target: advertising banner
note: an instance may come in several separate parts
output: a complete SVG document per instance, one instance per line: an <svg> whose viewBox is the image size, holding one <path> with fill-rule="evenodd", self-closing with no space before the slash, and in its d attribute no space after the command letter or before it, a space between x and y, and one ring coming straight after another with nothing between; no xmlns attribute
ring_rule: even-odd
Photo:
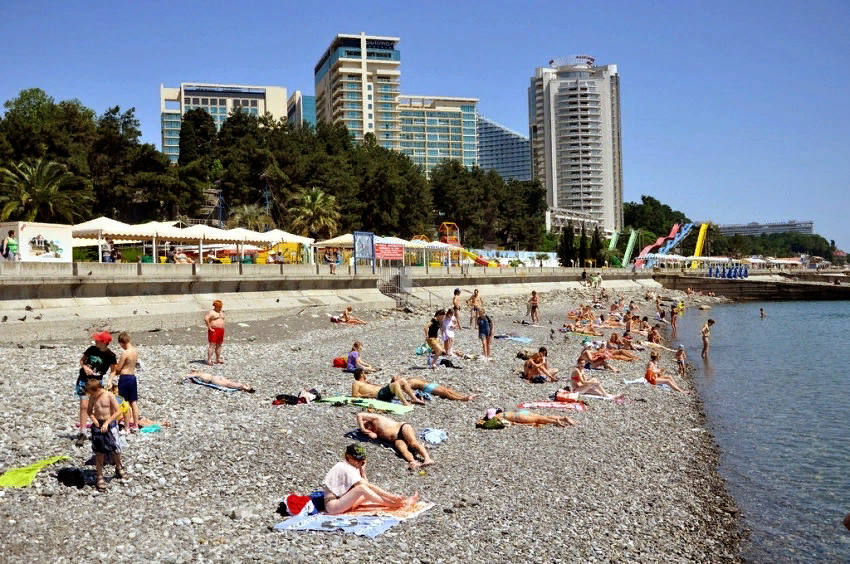
<svg viewBox="0 0 850 564"><path fill-rule="evenodd" d="M12 260L27 262L72 262L72 226L67 225L21 222L0 223L0 229L5 238L9 230L14 231L18 246L18 256Z"/></svg>
<svg viewBox="0 0 850 564"><path fill-rule="evenodd" d="M403 260L404 254L404 246L393 244L375 243L375 255L377 259L388 260Z"/></svg>

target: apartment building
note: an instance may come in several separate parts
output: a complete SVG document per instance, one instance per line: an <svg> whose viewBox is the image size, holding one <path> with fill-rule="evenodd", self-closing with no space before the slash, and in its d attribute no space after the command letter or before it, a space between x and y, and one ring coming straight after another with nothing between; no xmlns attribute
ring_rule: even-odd
<svg viewBox="0 0 850 564"><path fill-rule="evenodd" d="M401 95L398 99L400 122L399 148L402 153L409 156L415 163L423 166L427 176L441 162L448 159L461 161L468 168L476 165L478 161L478 138L476 124L476 112L478 99L456 97ZM383 140L379 134L378 143Z"/></svg>
<svg viewBox="0 0 850 564"><path fill-rule="evenodd" d="M295 91L289 99L287 106L287 114L288 122L293 125L308 124L314 127L317 122L315 96L311 96L303 95L301 91Z"/></svg>
<svg viewBox="0 0 850 564"><path fill-rule="evenodd" d="M478 165L484 170L495 170L505 180L511 179L521 181L528 181L532 179L531 164L530 143L529 138L481 115L477 115L478 148Z"/></svg>

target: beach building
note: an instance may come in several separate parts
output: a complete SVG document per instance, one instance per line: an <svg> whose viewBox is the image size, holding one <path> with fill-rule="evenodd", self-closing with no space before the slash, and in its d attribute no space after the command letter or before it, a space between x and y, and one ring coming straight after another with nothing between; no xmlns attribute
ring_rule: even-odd
<svg viewBox="0 0 850 564"><path fill-rule="evenodd" d="M441 162L448 159L460 161L467 169L478 164L478 139L476 123L476 112L478 99L457 97L401 95L397 98L400 118L399 148L402 153L409 156L415 163L423 166L427 175ZM383 131L377 134L378 143L384 142Z"/></svg>
<svg viewBox="0 0 850 564"><path fill-rule="evenodd" d="M287 106L287 116L288 122L292 125L308 124L312 126L317 124L315 96L309 96L305 95L300 91L295 91L289 98Z"/></svg>
<svg viewBox="0 0 850 564"><path fill-rule="evenodd" d="M481 115L477 115L478 150L478 165L484 170L495 170L505 180L511 179L521 181L528 181L532 179L530 145L529 138Z"/></svg>
<svg viewBox="0 0 850 564"><path fill-rule="evenodd" d="M400 69L400 53L397 47L400 37L368 36L362 32L358 35L339 34L334 38L314 68L316 119L327 123L343 122L356 140L361 140L366 133L375 133L381 146L392 149L399 149L399 114L397 97L399 93Z"/></svg>
<svg viewBox="0 0 850 564"><path fill-rule="evenodd" d="M814 234L814 221L799 221L792 219L785 222L760 223L756 222L752 222L744 224L734 224L716 225L719 232L723 236L744 235L759 236L763 234L795 233L810 234Z"/></svg>
<svg viewBox="0 0 850 564"><path fill-rule="evenodd" d="M177 87L160 86L162 150L172 163L177 163L179 156L179 140L182 115L191 109L202 108L212 116L218 130L234 109L239 108L252 115L261 116L267 112L277 119L286 117L287 105L286 88L277 86L255 86L208 83L182 83Z"/></svg>
<svg viewBox="0 0 850 564"><path fill-rule="evenodd" d="M549 67L536 69L528 90L529 123L532 175L546 187L548 207L586 214L599 222L608 232L623 228L623 194L620 113L620 82L616 65L597 66L593 56L578 55L551 60Z"/></svg>

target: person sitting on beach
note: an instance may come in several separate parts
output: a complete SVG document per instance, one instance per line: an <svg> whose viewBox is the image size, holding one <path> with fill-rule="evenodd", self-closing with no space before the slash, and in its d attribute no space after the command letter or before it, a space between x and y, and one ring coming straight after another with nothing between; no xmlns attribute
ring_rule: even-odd
<svg viewBox="0 0 850 564"><path fill-rule="evenodd" d="M476 394L464 395L451 388L441 386L434 382L429 383L424 380L409 378L405 380L412 390L421 390L426 393L431 394L444 399L459 401L469 401L474 400L477 396Z"/></svg>
<svg viewBox="0 0 850 564"><path fill-rule="evenodd" d="M594 378L590 379L585 378L583 361L579 358L576 362L576 364L571 373L570 378L570 391L576 393L606 397L608 396L598 379Z"/></svg>
<svg viewBox="0 0 850 564"><path fill-rule="evenodd" d="M443 349L439 338L439 334L443 319L445 315L444 310L440 309L435 312L435 316L424 326L425 338L425 343L431 348L432 352L428 359L428 364L431 369L436 369L439 357L443 355Z"/></svg>
<svg viewBox="0 0 850 564"><path fill-rule="evenodd" d="M649 339L651 343L656 344L661 344L661 337L659 329L660 328L659 324L654 325L656 326L650 328L649 335Z"/></svg>
<svg viewBox="0 0 850 564"><path fill-rule="evenodd" d="M542 365L546 368L547 372L553 376L551 377L556 377L558 373L558 369L551 368L548 363L548 350L546 346L542 346L538 349L538 353L542 356Z"/></svg>
<svg viewBox="0 0 850 564"><path fill-rule="evenodd" d="M360 325L367 324L366 321L353 315L353 311L352 306L348 306L345 310L344 309L339 317L341 323L350 324L356 324Z"/></svg>
<svg viewBox="0 0 850 564"><path fill-rule="evenodd" d="M630 332L625 331L622 336L619 340L619 344L623 350L628 350L641 351L646 350L646 347L638 341L634 340Z"/></svg>
<svg viewBox="0 0 850 564"><path fill-rule="evenodd" d="M623 344L616 333L613 331L610 337L606 344L606 348L611 352L613 359L629 362L634 361L639 359L639 356L635 353L623 348Z"/></svg>
<svg viewBox="0 0 850 564"><path fill-rule="evenodd" d="M366 455L365 449L362 445L352 444L346 448L343 460L335 465L328 473L323 481L325 509L329 515L338 515L354 509L363 504L368 502L390 510L408 507L416 504L419 499L418 492L409 497L390 493L369 482L365 473Z"/></svg>
<svg viewBox="0 0 850 564"><path fill-rule="evenodd" d="M479 424L492 419L500 419L508 423L537 426L541 426L553 424L559 427L575 426L575 422L569 416L549 416L534 414L527 410L521 410L517 412L506 412L499 408L496 409L490 408L485 415L479 422Z"/></svg>
<svg viewBox="0 0 850 564"><path fill-rule="evenodd" d="M592 345L588 343L585 346L577 360L582 362L582 365L587 369L604 369L619 373L619 370L609 364L608 361L609 355L604 352L594 352L592 349Z"/></svg>
<svg viewBox="0 0 850 564"><path fill-rule="evenodd" d="M362 412L356 415L357 422L361 432L373 439L378 439L390 443L396 450L408 463L408 468L413 470L435 464L427 451L417 439L417 435L413 427L409 423L397 421L386 416ZM410 451L417 451L424 461L419 462Z"/></svg>
<svg viewBox="0 0 850 564"><path fill-rule="evenodd" d="M363 348L362 342L358 341L355 341L349 354L348 353L346 372L349 372L353 373L357 368L361 368L367 373L372 373L378 371L373 367L364 361L363 361L360 355Z"/></svg>
<svg viewBox="0 0 850 564"><path fill-rule="evenodd" d="M523 377L533 383L553 382L558 380L546 368L543 362L543 356L540 352L536 353L526 360L523 369Z"/></svg>
<svg viewBox="0 0 850 564"><path fill-rule="evenodd" d="M652 385L666 384L676 391L686 393L676 383L672 376L664 376L664 370L658 368L657 363L660 355L657 351L653 351L650 356L650 360L647 367L645 378L648 383Z"/></svg>
<svg viewBox="0 0 850 564"><path fill-rule="evenodd" d="M639 309L637 305L633 302L635 301L630 301L629 304L628 309L630 313L634 316L637 313L639 313Z"/></svg>
<svg viewBox="0 0 850 564"><path fill-rule="evenodd" d="M375 399L386 402L392 402L396 397L404 405L410 405L406 396L410 397L410 401L417 404L424 404L424 401L416 398L415 394L405 380L397 377L392 377L390 383L382 387L372 383L367 380L365 371L361 367L354 370L351 392L352 397L359 397Z"/></svg>
<svg viewBox="0 0 850 564"><path fill-rule="evenodd" d="M238 382L229 380L217 375L193 370L186 375L190 378L195 378L214 385L226 388L231 388L251 393L255 393L255 390L252 386Z"/></svg>

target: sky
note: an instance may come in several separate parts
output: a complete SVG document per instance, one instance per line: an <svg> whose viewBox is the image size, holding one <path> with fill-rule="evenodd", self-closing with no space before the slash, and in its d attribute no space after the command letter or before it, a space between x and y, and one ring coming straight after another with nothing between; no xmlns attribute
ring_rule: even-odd
<svg viewBox="0 0 850 564"><path fill-rule="evenodd" d="M341 2L217 1L73 2L8 0L0 17L0 100L13 99L22 88L40 87L57 100L77 98L100 114L110 106L135 107L145 141L160 145L159 88L190 81L285 86L288 92L314 93L312 69L336 33L360 33L401 37L401 93L478 97L480 113L519 132L528 132L527 88L534 70L558 55L591 54L599 64L616 64L621 77L624 199L634 202L646 193L686 213L692 220L731 224L755 221L815 220L815 231L850 251L850 222L842 220L850 202L850 1L786 1L554 2L446 1L377 3Z"/></svg>

